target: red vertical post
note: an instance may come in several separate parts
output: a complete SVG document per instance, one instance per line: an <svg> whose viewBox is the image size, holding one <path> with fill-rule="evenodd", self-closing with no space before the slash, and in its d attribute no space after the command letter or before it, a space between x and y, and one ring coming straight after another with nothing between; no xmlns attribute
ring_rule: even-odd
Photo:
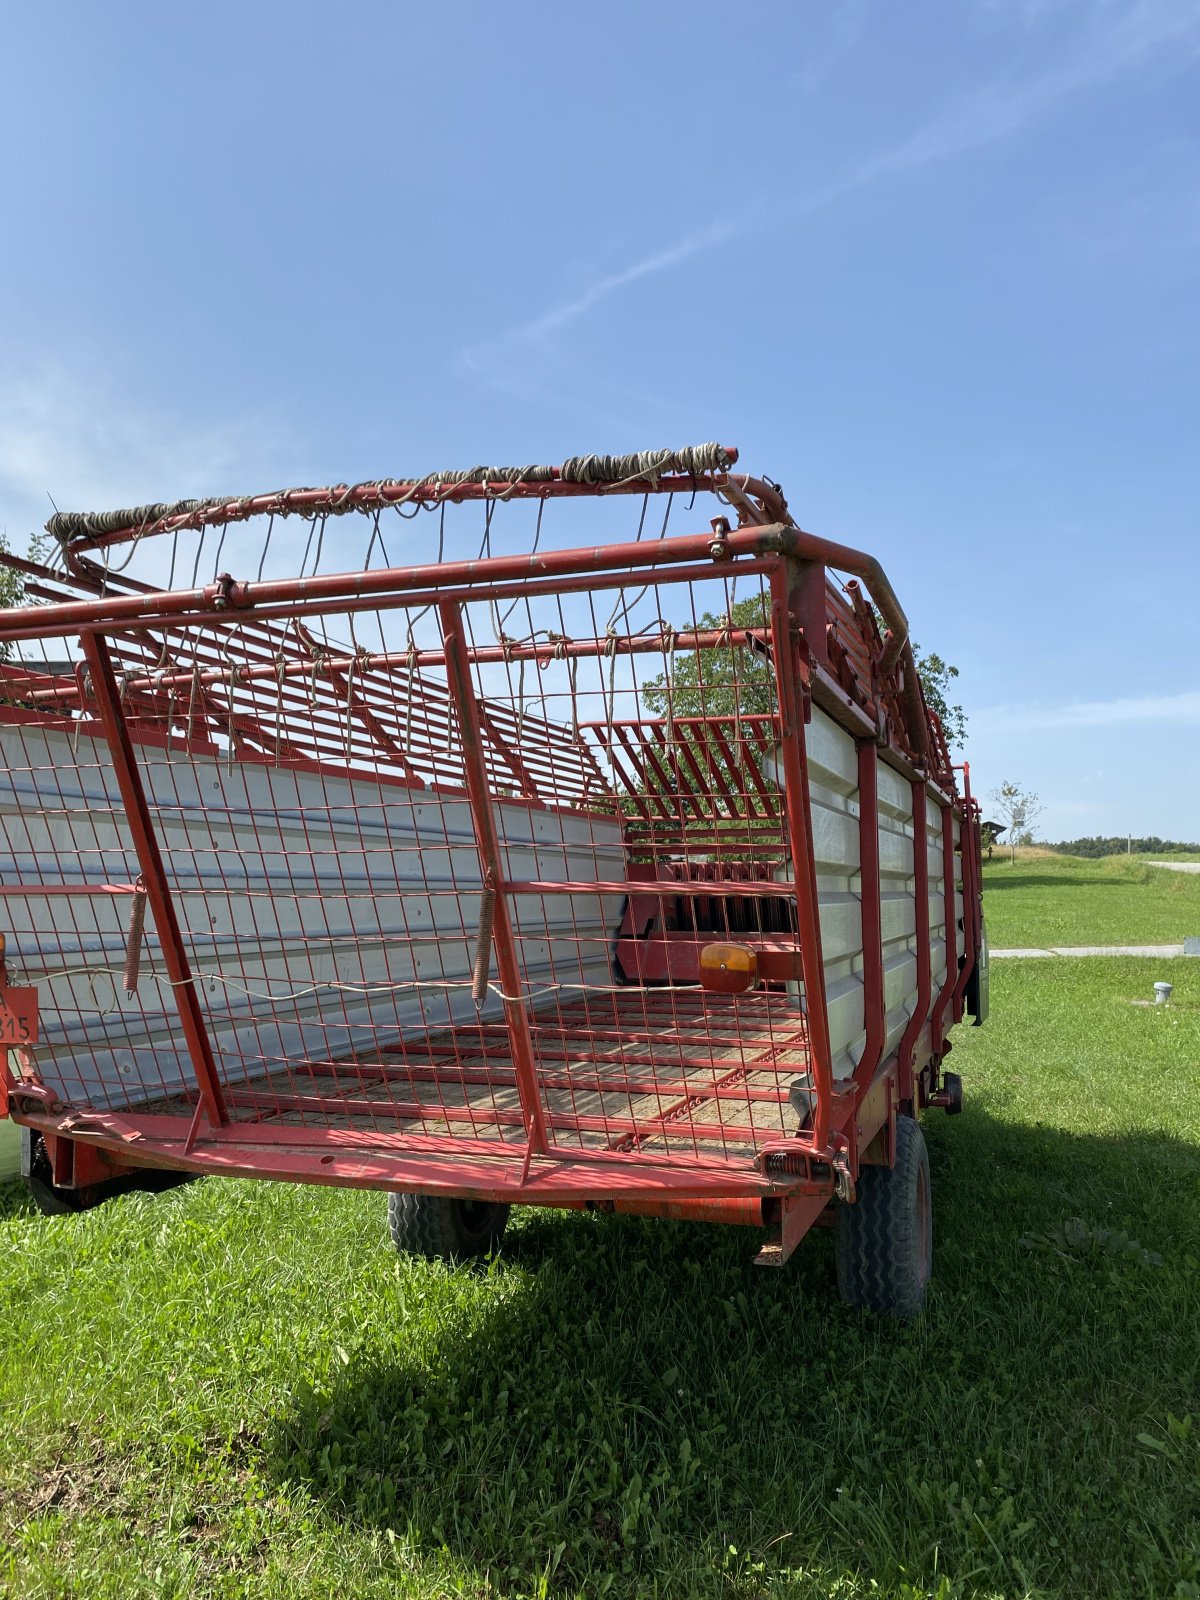
<svg viewBox="0 0 1200 1600"><path fill-rule="evenodd" d="M92 685L145 887L203 1106L213 1126L226 1124L229 1119L201 1008L167 882L164 867L124 714L107 644L99 634L85 631L80 638Z"/></svg>
<svg viewBox="0 0 1200 1600"><path fill-rule="evenodd" d="M915 1006L899 1045L898 1058L902 1099L910 1098L914 1054L917 1041L928 1018L931 989L928 847L926 788L924 780L914 780L911 785L913 820L915 926L917 973L917 994Z"/></svg>
<svg viewBox="0 0 1200 1600"><path fill-rule="evenodd" d="M802 667L796 623L790 607L789 576L781 566L772 573L772 639L781 714L781 755L784 777L784 794L796 891L797 920L816 1104L813 1111L813 1143L822 1152L828 1144L832 1088L832 1057L828 1021L815 860L811 827L811 802L805 740L805 697L802 691Z"/></svg>
<svg viewBox="0 0 1200 1600"><path fill-rule="evenodd" d="M448 685L457 710L463 747L465 776L485 887L495 894L492 936L504 997L504 1007L520 1101L531 1153L543 1155L548 1147L545 1120L536 1078L536 1061L527 1009L521 993L521 975L513 928L508 908L499 844L483 752L479 705L475 694L459 604L446 600L439 604L446 659Z"/></svg>
<svg viewBox="0 0 1200 1600"><path fill-rule="evenodd" d="M962 868L964 911L964 962L952 995L952 1021L961 1021L966 986L979 959L982 945L981 890L980 874L982 866L981 841L978 818L970 787L969 764L963 762L964 792L961 807L959 836Z"/></svg>
<svg viewBox="0 0 1200 1600"><path fill-rule="evenodd" d="M823 666L828 666L828 628L827 575L825 566L821 562L793 559L788 561L788 604L791 615L802 631L811 660Z"/></svg>
<svg viewBox="0 0 1200 1600"><path fill-rule="evenodd" d="M886 1035L886 1004L883 963L878 799L878 753L873 743L863 740L858 746L861 937L862 941L864 1014L866 1033L863 1053L855 1071L855 1077L861 1088L869 1085L881 1061Z"/></svg>

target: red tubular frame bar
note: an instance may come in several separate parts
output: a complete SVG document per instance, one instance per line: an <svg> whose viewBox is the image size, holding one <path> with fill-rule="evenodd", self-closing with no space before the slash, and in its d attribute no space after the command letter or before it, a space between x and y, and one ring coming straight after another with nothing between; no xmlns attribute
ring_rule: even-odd
<svg viewBox="0 0 1200 1600"><path fill-rule="evenodd" d="M969 762L956 769L963 772L964 786L960 835L961 844L964 910L964 938L967 956L952 992L952 1017L956 1023L963 1016L965 990L980 955L982 942L981 896L981 857L978 807L971 794Z"/></svg>
<svg viewBox="0 0 1200 1600"><path fill-rule="evenodd" d="M92 688L109 747L167 970L179 1010L180 1021L204 1107L212 1124L222 1126L229 1120L200 1005L167 882L164 867L130 737L120 705L119 690L106 643L98 634L84 631L80 640L92 677Z"/></svg>
<svg viewBox="0 0 1200 1600"><path fill-rule="evenodd" d="M784 515L787 507L776 487L753 477L712 471L654 477L644 475L613 482L594 482L565 478L560 469L551 469L548 476L510 482L504 479L443 483L433 479L381 480L361 484L267 492L252 496L203 501L197 508L166 515L149 524L132 523L103 532L74 534L65 541L69 555L168 532L228 524L267 514L316 516L410 504L431 506L475 500L593 496L599 495L723 491L771 505ZM738 461L737 447L725 446L723 452L731 465Z"/></svg>
<svg viewBox="0 0 1200 1600"><path fill-rule="evenodd" d="M958 979L957 880L957 868L955 834L960 815L956 804L950 804L943 811L943 862L946 944L946 975L932 1014L932 1038L936 1049L942 1037L946 1008L951 999Z"/></svg>
<svg viewBox="0 0 1200 1600"><path fill-rule="evenodd" d="M878 562L862 552L805 533L793 524L777 491L755 480L715 476L660 482L658 489L725 489L739 507L775 517L728 532L413 568L391 568L294 580L240 583L228 578L191 590L53 601L34 610L0 612L0 639L29 640L79 632L196 1078L195 1099L212 1124L195 1152L196 1120L80 1114L58 1121L29 1100L21 1115L31 1126L104 1149L127 1167L139 1151L186 1168L571 1204L610 1194L621 1208L692 1216L709 1206L725 1220L754 1221L765 1196L782 1196L785 1255L829 1198L834 1178L827 1166L852 1137L855 1110L883 1094L885 1027L875 744L861 735L871 719L821 667L826 655L825 566L861 576L890 629L884 645L838 666L843 685L900 666L899 701L918 761L930 746L904 615ZM445 667L463 747L464 776L485 889L496 895L491 931L521 1112L465 1110L459 1120L524 1127L525 1145L376 1129L300 1127L229 1121L228 1107L271 1099L249 1086L222 1093L138 770L134 747L104 634L277 619L370 609L388 603L438 607L443 648L324 658L321 665L350 703L359 672L404 665ZM486 713L475 690L474 669L488 663L550 660L549 644L469 645L461 607L469 601L614 589L636 572L663 583L710 577L723 566L767 577L771 599L769 633L779 695L784 817L796 881L504 880L485 751ZM519 941L510 907L511 895L654 894L667 898L795 899L814 1101L811 1126L786 1146L800 1168L774 1168L761 1146L758 1165L732 1165L713 1152L691 1161L637 1148L655 1124L673 1117L675 1104L648 1119L597 1118L595 1127L621 1136L610 1152L560 1147L551 1136L558 1126L580 1129L588 1118L556 1116L542 1102L546 1090L663 1089L662 1076L629 1074L639 1057L623 1053L621 1077L555 1075L540 1065L533 1034L544 1031L522 999ZM804 723L816 690L858 734L865 1042L852 1087L833 1083ZM970 845L978 833L968 782L961 829L966 961L954 975L955 813L944 807L942 844L946 863L947 975L931 1018L926 784L920 770L912 779L919 998L900 1045L902 1098L913 1098L913 1054L929 1024L936 1053L948 1001L959 1007L978 943L978 897ZM681 1078L685 1106L729 1099L778 1103L774 1090L731 1085L744 1067L722 1075L715 1067L706 1078ZM213 670L126 676L127 697L223 685L227 676ZM572 658L658 652L664 645L651 637L559 639L554 652ZM170 519L139 533L231 522L281 507L276 495ZM561 483L504 486L505 498L596 493L595 486ZM348 1105L396 1118L407 1103L328 1101L319 1093L295 1101L299 1110ZM239 670L239 680L303 677L310 666L266 660ZM521 791L533 784L519 753L492 729L489 749L505 758ZM674 634L677 649L708 650L729 639L728 629ZM320 516L338 491L303 491L287 507ZM496 486L457 485L429 500L494 499ZM361 694L354 712L384 749L391 738ZM13 893L128 892L136 886L19 888ZM408 496L367 484L355 505L388 504ZM63 702L79 691L76 684L38 686L34 701ZM72 542L72 551L118 543L126 531ZM391 1076L387 1065L362 1064L363 1075ZM422 1067L409 1064L395 1074L422 1082ZM646 492L641 481L603 492ZM230 696L229 737L239 726ZM887 1117L895 1087L880 1102ZM721 1133L721 1121L695 1129Z"/></svg>
<svg viewBox="0 0 1200 1600"><path fill-rule="evenodd" d="M441 564L438 584L421 601L432 605L450 597L446 588L480 581L565 576L623 566L638 569L667 562L711 559L716 542L722 557L780 554L850 573L865 582L889 629L880 666L885 674L899 663L902 673L902 698L908 735L918 756L928 751L928 734L905 614L879 561L865 552L806 533L786 518L786 505L772 489L747 479L760 503L782 513L779 521L742 527L715 542L711 534L651 543L636 542L579 550ZM226 576L210 586L159 596L160 615L209 617L214 610L253 608L268 616L272 605L283 603L288 615L297 615L293 581L239 583ZM147 617L142 595L108 601L109 625L89 621L90 605L70 602L38 609L43 625L30 625L29 612L0 612L0 635L16 640L62 636L85 626L104 627ZM429 569L418 567L316 577L304 580L303 591L308 603L344 599L352 610L364 597L418 590ZM262 496L253 501L232 503L224 517L197 513L163 524L163 528L211 525L218 521L240 520L280 505L279 496ZM536 495L575 492L575 485L529 486ZM139 530L103 536L102 543L133 537ZM824 655L823 619L817 654ZM714 481L711 487L724 488L732 480ZM311 492L327 499L330 491Z"/></svg>
<svg viewBox="0 0 1200 1600"><path fill-rule="evenodd" d="M479 713L458 604L448 600L439 607L447 663L448 677L458 712L469 798L482 869L485 896L489 889L494 896L493 940L503 989L503 999L528 1144L527 1156L544 1154L547 1148L546 1124L537 1083L536 1059L530 1032L530 1020L521 991L521 972L507 901L508 886L502 876L500 851L487 775L482 754ZM479 938L485 937L482 915ZM486 959L486 952L477 952L477 960Z"/></svg>
<svg viewBox="0 0 1200 1600"><path fill-rule="evenodd" d="M903 1099L911 1098L912 1092L914 1054L921 1032L928 1025L931 990L930 918L929 913L928 827L925 781L918 779L911 783L913 821L915 929L918 989L915 1007L898 1047L901 1093Z"/></svg>
<svg viewBox="0 0 1200 1600"><path fill-rule="evenodd" d="M776 662L788 665L777 672L780 703L785 808L789 829L794 874L798 933L811 1047L812 1075L817 1098L812 1115L812 1149L823 1152L828 1148L832 1094L832 1054L829 1035L816 873L811 824L811 806L806 745L802 730L807 720L807 708L796 691L807 681L807 670L801 658L798 627L791 608L791 583L796 573L779 568L771 575L772 627Z"/></svg>

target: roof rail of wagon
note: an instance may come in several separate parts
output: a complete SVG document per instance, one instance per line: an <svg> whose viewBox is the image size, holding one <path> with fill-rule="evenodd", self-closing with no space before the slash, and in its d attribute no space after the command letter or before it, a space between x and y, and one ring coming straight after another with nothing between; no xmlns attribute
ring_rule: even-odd
<svg viewBox="0 0 1200 1600"><path fill-rule="evenodd" d="M253 519L298 516L323 527L326 519L356 513L376 518L388 507L404 517L471 501L547 500L583 496L709 493L737 514L735 532L724 517L715 519L713 535L682 536L638 542L520 556L436 563L436 586L510 580L525 587L534 578L628 566L633 569L692 560L788 555L860 578L885 627L878 667L881 675L894 681L911 750L920 759L930 751L929 729L905 614L880 562L868 553L807 533L794 521L778 483L732 471L740 456L735 446L707 443L620 455L580 455L557 466L487 466L316 488L284 489L256 495L163 502L105 512L57 512L45 525L61 546L67 568L77 577L102 576L87 554L165 534L220 528ZM306 594L333 600L339 588L357 597L430 583L428 565L305 578ZM174 593L165 610L258 609L270 604L279 583L264 582L239 582L224 574L202 591ZM52 616L41 617L42 627L21 634L45 633ZM114 606L138 607L133 597ZM9 619L0 613L0 633Z"/></svg>
<svg viewBox="0 0 1200 1600"><path fill-rule="evenodd" d="M736 447L707 443L673 450L659 449L620 455L591 454L571 457L559 466L479 466L403 478L394 477L315 488L292 488L251 495L157 502L131 508L94 512L58 512L47 521L46 529L70 555L169 532L228 524L263 515L315 518L394 507L417 510L470 500L501 500L629 493L717 492L737 506L746 520L786 520L788 507L776 485L739 474L732 480L728 471L739 460Z"/></svg>

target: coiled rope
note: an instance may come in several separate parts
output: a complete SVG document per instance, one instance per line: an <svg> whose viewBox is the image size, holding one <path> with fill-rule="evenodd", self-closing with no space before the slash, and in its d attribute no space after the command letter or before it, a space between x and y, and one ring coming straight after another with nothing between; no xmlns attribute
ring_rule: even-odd
<svg viewBox="0 0 1200 1600"><path fill-rule="evenodd" d="M308 488L285 489L268 495L176 500L102 512L56 512L44 526L64 546L77 539L124 533L134 540L161 525L188 518L199 526L208 520L233 521L256 500L270 501L263 509L279 515L298 514L312 519L373 508L382 496L395 505L426 500L436 503L446 492L468 484L494 489L496 498L506 498L515 485L563 482L597 486L655 482L664 475L697 476L728 470L734 460L722 445L712 442L676 449L647 450L623 455L590 454L571 457L560 466L478 466L468 469L431 473L419 478L383 478L351 486L337 485L325 491ZM295 496L327 492L331 499L320 507L300 507L289 503Z"/></svg>

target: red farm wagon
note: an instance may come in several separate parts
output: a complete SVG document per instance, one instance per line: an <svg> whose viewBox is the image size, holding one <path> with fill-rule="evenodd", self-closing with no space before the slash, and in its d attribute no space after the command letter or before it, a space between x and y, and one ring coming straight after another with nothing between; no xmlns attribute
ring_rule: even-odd
<svg viewBox="0 0 1200 1600"><path fill-rule="evenodd" d="M489 469L52 518L57 557L47 566L12 559L25 603L0 614L0 1061L0 1108L24 1127L25 1173L44 1209L79 1209L122 1189L217 1173L385 1190L399 1247L457 1258L493 1249L514 1203L746 1224L764 1231L758 1260L780 1265L817 1221L835 1222L840 1289L852 1303L909 1315L923 1304L930 1265L930 1178L918 1113L960 1105L960 1082L943 1068L952 1023L987 1013L978 810L924 701L903 611L877 560L799 529L777 485L736 471L737 452L714 445L625 457L579 457L558 468Z"/></svg>

